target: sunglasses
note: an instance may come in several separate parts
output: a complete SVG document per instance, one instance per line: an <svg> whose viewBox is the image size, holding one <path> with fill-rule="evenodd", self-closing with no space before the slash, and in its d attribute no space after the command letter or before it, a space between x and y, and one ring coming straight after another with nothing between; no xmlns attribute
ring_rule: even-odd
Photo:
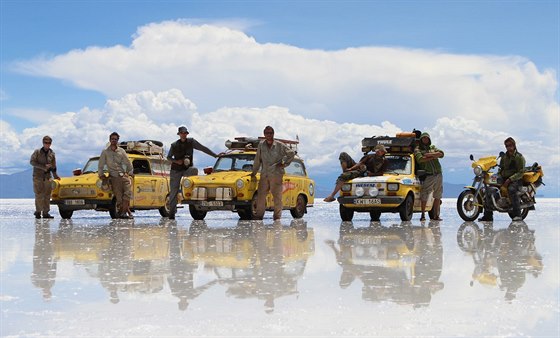
<svg viewBox="0 0 560 338"><path fill-rule="evenodd" d="M110 141L117 141L120 139L115 138L111 138Z"/></svg>
<svg viewBox="0 0 560 338"><path fill-rule="evenodd" d="M48 141L44 141L43 144L50 144L53 142Z"/></svg>
<svg viewBox="0 0 560 338"><path fill-rule="evenodd" d="M272 135L275 133L271 132L264 132L265 135Z"/></svg>

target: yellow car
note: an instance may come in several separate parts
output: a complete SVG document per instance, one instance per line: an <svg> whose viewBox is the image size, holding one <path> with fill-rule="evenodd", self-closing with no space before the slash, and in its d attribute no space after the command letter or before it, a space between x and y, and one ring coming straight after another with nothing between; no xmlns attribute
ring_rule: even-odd
<svg viewBox="0 0 560 338"><path fill-rule="evenodd" d="M163 155L162 143L158 141L143 141L120 142L119 146L125 149L133 165L134 175L132 179L132 190L131 211L157 209L163 217L168 217L168 209L167 203L169 191L169 180L170 162ZM75 211L89 209L100 211L108 211L112 219L117 217L116 200L109 187L104 185L97 175L99 156L89 159L83 169L74 170L74 177L63 177L59 180L53 180L53 189L50 203L58 205L60 216L65 219L70 219Z"/></svg>
<svg viewBox="0 0 560 338"><path fill-rule="evenodd" d="M398 212L402 221L410 221L414 212L421 212L420 195L422 184L420 178L426 173L418 168L413 153L416 142L416 138L413 133L404 133L396 137L387 137L389 136L366 138L362 139L362 151L366 154L374 149L377 144L382 144L389 150L385 157L388 161L388 166L383 176L359 177L346 182L341 188L340 197L338 197L340 217L344 221L351 221L355 212L369 212L372 220L377 221L383 212ZM433 218L432 210L433 198L430 193L426 206L429 216Z"/></svg>
<svg viewBox="0 0 560 338"><path fill-rule="evenodd" d="M253 169L253 163L259 141L261 141L257 138L239 137L232 141L226 141L227 151L218 158L214 166L204 169L206 175L183 177L182 182L182 204L188 204L191 216L196 220L203 220L208 212L216 210L229 210L237 213L242 220L251 220L255 216L258 181L261 174L256 174L256 180L251 180L250 175ZM304 162L297 154L294 159L286 169L283 179L283 209L289 209L294 218L301 218L314 203L315 184L313 180L308 177ZM273 202L272 195L268 194L266 198L266 211L273 210ZM280 140L295 149L298 141Z"/></svg>

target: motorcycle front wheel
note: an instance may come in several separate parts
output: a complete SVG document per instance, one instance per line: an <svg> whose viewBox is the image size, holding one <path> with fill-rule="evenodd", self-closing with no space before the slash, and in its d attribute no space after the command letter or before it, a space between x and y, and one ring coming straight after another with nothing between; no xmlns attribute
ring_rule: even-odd
<svg viewBox="0 0 560 338"><path fill-rule="evenodd" d="M465 221L471 222L476 220L479 215L482 211L482 200L479 196L475 196L475 191L470 189L462 191L457 200L457 210L461 218Z"/></svg>

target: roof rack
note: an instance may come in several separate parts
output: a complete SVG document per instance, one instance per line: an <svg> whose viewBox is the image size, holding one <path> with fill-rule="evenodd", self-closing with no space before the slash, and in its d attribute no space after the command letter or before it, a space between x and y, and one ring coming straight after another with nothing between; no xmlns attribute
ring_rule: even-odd
<svg viewBox="0 0 560 338"><path fill-rule="evenodd" d="M245 149L256 149L261 141L265 139L264 137L235 137L233 142L229 139L225 142L225 146L230 150L239 149L247 150ZM295 149L297 152L297 145L299 144L299 140L291 140L281 139L275 138L276 141L279 141L285 144L292 149Z"/></svg>
<svg viewBox="0 0 560 338"><path fill-rule="evenodd" d="M369 152L375 152L374 147L380 144L384 145L389 153L412 153L417 144L421 132L415 129L414 128L413 132L407 132L397 133L395 137L385 136L374 136L362 139L362 151L365 155Z"/></svg>
<svg viewBox="0 0 560 338"><path fill-rule="evenodd" d="M161 141L153 140L140 140L138 141L124 141L119 143L118 146L124 149L127 153L149 155L163 155L163 144Z"/></svg>

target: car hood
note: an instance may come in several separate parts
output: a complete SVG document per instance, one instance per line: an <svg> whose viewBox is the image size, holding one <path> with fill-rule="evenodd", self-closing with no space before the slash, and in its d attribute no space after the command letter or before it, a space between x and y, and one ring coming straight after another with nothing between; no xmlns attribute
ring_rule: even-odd
<svg viewBox="0 0 560 338"><path fill-rule="evenodd" d="M98 179L98 177L97 173L87 173L89 174L84 174L77 176L65 177L61 177L59 181L60 186L69 185L95 185Z"/></svg>

